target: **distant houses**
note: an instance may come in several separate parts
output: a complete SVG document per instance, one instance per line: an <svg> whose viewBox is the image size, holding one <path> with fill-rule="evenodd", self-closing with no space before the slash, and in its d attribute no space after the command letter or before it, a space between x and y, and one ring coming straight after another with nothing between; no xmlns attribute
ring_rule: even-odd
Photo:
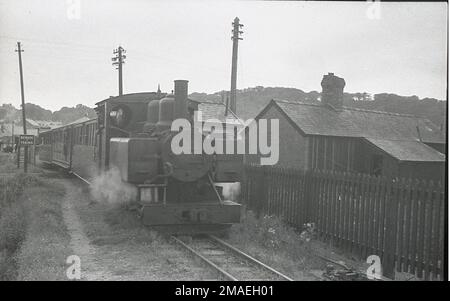
<svg viewBox="0 0 450 301"><path fill-rule="evenodd" d="M0 144L2 145L0 148L2 148L7 145L17 143L18 136L24 134L22 122L17 121L15 122L7 122L0 119ZM40 132L48 130L62 125L61 122L45 121L36 121L32 119L26 119L27 134L30 135L38 136Z"/></svg>
<svg viewBox="0 0 450 301"><path fill-rule="evenodd" d="M410 115L350 108L343 106L343 89L345 85L344 79L337 77L332 73L323 76L321 104L278 100L274 99L257 115L256 119L279 119L279 166L294 167L306 170L314 169L356 172L389 177L404 177L439 180L443 180L445 175L445 158L446 140L445 133L427 119ZM254 156L246 156L247 162L259 162L258 155ZM268 132L268 142L272 133Z"/></svg>

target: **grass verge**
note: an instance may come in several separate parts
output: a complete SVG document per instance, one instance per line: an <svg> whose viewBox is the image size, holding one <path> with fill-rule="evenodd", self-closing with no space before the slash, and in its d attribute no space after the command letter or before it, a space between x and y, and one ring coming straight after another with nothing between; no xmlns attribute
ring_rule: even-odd
<svg viewBox="0 0 450 301"><path fill-rule="evenodd" d="M20 247L26 235L27 222L25 204L22 195L25 186L35 186L37 182L36 177L23 174L16 174L12 176L0 178L0 280L14 280L17 275L17 262L15 256L16 252Z"/></svg>
<svg viewBox="0 0 450 301"><path fill-rule="evenodd" d="M324 267L323 261L315 256L316 250L308 231L299 234L292 228L286 225L280 218L273 216L266 216L258 218L249 210L242 222L233 226L230 231L228 241L249 254L284 273L289 276L297 280L315 280L312 276L308 274L310 270L321 269Z"/></svg>
<svg viewBox="0 0 450 301"><path fill-rule="evenodd" d="M65 271L67 267L66 262L67 257L72 253L70 246L70 237L63 219L61 204L65 191L63 186L49 181L44 181L38 186L29 188L24 192L23 197L26 200L25 205L25 210L28 222L26 237L15 257L18 265L17 276L16 280L37 280L41 281L54 280L67 280Z"/></svg>
<svg viewBox="0 0 450 301"><path fill-rule="evenodd" d="M45 178L39 176L21 173L16 167L13 154L0 153L0 180L0 280L59 280L65 279L65 259L71 252L69 246L70 239L62 219L61 202L64 195L64 188ZM30 171L40 171L39 167L30 167Z"/></svg>

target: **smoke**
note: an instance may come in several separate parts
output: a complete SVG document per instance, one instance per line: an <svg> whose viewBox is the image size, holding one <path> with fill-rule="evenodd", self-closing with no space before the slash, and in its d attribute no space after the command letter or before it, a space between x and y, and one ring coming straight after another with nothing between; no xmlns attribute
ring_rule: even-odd
<svg viewBox="0 0 450 301"><path fill-rule="evenodd" d="M234 182L236 183L221 183L216 185L223 187L222 193L224 197L224 199L229 200L236 202L239 200L239 196L241 191L241 187L239 182Z"/></svg>
<svg viewBox="0 0 450 301"><path fill-rule="evenodd" d="M110 204L123 204L132 201L136 200L137 194L137 188L132 185L122 181L119 169L114 167L94 178L91 184L91 193L96 201L106 202Z"/></svg>

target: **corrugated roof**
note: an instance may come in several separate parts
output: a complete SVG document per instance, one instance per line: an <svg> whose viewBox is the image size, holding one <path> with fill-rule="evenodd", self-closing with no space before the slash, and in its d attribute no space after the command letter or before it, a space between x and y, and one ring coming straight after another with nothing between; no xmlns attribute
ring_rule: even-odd
<svg viewBox="0 0 450 301"><path fill-rule="evenodd" d="M340 110L335 110L327 105L287 101L283 100L271 100L275 104L306 134L311 135L342 136L351 137L367 137L379 139L423 141L429 143L445 143L445 134L427 119L410 115L366 110L344 107Z"/></svg>
<svg viewBox="0 0 450 301"><path fill-rule="evenodd" d="M389 140L368 138L364 138L364 139L390 155L395 158L401 161L436 162L445 162L445 156L439 152L423 143L416 141Z"/></svg>

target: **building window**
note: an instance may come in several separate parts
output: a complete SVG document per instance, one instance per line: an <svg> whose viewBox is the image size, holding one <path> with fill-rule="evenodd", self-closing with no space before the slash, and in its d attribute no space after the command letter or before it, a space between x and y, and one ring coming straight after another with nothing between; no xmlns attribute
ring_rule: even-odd
<svg viewBox="0 0 450 301"><path fill-rule="evenodd" d="M370 173L373 175L377 176L381 176L382 175L383 159L382 155L381 155L375 154L377 155L372 155L371 160L371 166Z"/></svg>

